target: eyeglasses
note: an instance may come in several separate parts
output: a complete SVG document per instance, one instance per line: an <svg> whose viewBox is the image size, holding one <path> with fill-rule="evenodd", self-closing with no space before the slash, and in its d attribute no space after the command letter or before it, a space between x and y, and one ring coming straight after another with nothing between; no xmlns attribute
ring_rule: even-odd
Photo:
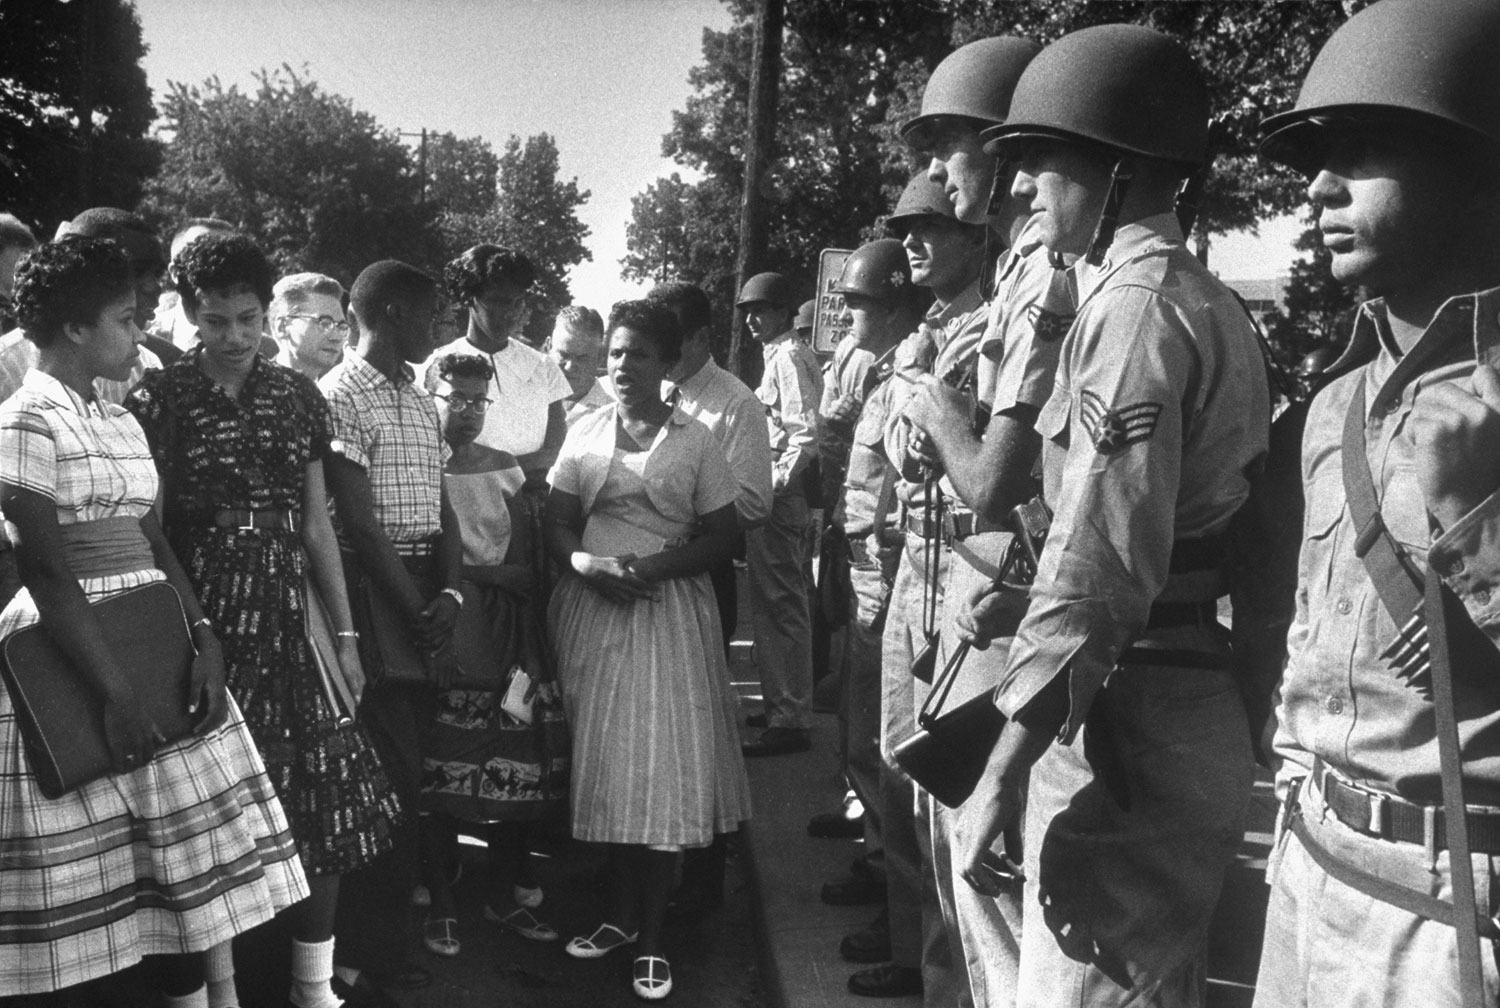
<svg viewBox="0 0 1500 1008"><path fill-rule="evenodd" d="M351 330L348 321L337 320L325 315L316 316L305 314L289 314L283 317L306 319L316 328L326 334L336 332L340 334L346 334Z"/></svg>
<svg viewBox="0 0 1500 1008"><path fill-rule="evenodd" d="M456 413L470 412L479 415L484 414L492 400L484 396L480 396L472 398L458 393L451 393L444 395L435 396L446 401L450 409Z"/></svg>

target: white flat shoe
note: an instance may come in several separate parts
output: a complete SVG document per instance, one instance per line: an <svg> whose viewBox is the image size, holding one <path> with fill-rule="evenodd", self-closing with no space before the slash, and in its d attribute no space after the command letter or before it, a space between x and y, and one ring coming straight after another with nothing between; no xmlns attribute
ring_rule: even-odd
<svg viewBox="0 0 1500 1008"><path fill-rule="evenodd" d="M594 959L602 957L617 948L626 945L633 944L637 939L638 933L626 933L612 924L602 923L589 937L573 937L565 947L565 952L574 958L585 959Z"/></svg>
<svg viewBox="0 0 1500 1008"><path fill-rule="evenodd" d="M659 1000L668 996L671 992L673 984L669 963L663 958L656 956L642 956L635 959L632 991L638 997L645 1000Z"/></svg>

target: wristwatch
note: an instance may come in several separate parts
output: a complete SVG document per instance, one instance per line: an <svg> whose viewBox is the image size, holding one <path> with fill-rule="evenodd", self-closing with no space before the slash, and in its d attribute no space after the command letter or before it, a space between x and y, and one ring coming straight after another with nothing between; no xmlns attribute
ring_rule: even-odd
<svg viewBox="0 0 1500 1008"><path fill-rule="evenodd" d="M450 587L446 587L441 590L440 594L447 595L454 599L460 609L462 609L464 602L464 596L458 589Z"/></svg>

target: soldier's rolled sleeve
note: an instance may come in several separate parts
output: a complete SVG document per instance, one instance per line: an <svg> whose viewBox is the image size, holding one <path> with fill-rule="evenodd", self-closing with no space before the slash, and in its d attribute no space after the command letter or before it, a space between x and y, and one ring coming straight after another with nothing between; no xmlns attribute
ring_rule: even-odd
<svg viewBox="0 0 1500 1008"><path fill-rule="evenodd" d="M1019 628L996 705L1012 718L1060 673L1068 676L1070 709L1059 738L1070 743L1124 646L1141 631L1169 573L1183 446L1182 402L1190 383L1199 380L1196 352L1187 327L1170 304L1142 287L1123 287L1097 297L1080 316L1067 352L1070 364L1037 422L1038 431L1054 445L1045 462L1050 468L1061 461L1061 474L1048 473L1055 513L1026 616Z"/></svg>
<svg viewBox="0 0 1500 1008"><path fill-rule="evenodd" d="M1477 626L1500 646L1500 491L1497 491L1434 541L1429 552L1429 560L1465 607Z"/></svg>

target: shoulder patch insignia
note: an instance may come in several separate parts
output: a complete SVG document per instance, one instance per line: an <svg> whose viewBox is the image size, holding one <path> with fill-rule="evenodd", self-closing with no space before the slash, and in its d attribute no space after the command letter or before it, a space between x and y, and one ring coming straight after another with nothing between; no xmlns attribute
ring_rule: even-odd
<svg viewBox="0 0 1500 1008"><path fill-rule="evenodd" d="M1032 304L1027 310L1027 316L1036 337L1046 343L1058 340L1065 336L1074 321L1074 315L1065 315L1045 310L1039 304Z"/></svg>
<svg viewBox="0 0 1500 1008"><path fill-rule="evenodd" d="M1162 404L1150 401L1131 404L1115 410L1109 410L1100 396L1086 389L1081 394L1081 417L1096 450L1105 455L1114 454L1128 445L1148 440L1154 432L1159 415L1163 408Z"/></svg>

